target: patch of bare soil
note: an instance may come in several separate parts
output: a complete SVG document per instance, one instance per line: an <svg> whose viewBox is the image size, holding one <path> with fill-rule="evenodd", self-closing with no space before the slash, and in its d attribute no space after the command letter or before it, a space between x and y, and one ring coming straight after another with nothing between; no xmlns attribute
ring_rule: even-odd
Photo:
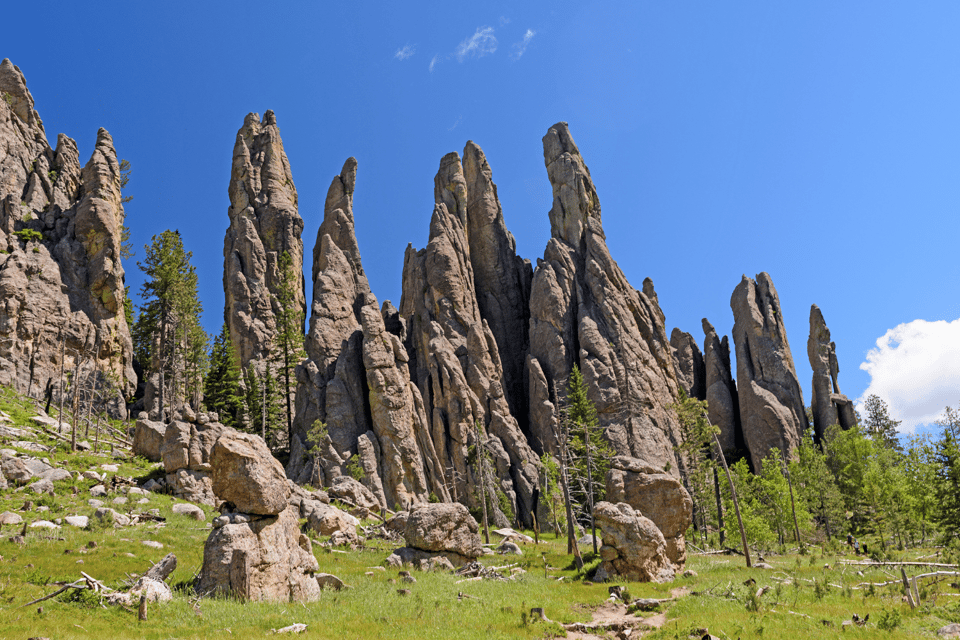
<svg viewBox="0 0 960 640"><path fill-rule="evenodd" d="M611 636L621 638L640 637L643 633L663 626L667 621L665 613L658 613L648 617L644 617L629 613L625 604L617 602L606 602L593 610L592 620L588 622L573 623L564 625L568 638L583 640L609 639Z"/></svg>

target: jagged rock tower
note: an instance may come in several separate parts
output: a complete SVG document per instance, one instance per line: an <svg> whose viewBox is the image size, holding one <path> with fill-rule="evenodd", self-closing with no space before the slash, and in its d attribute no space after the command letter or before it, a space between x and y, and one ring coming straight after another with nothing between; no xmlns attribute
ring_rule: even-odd
<svg viewBox="0 0 960 640"><path fill-rule="evenodd" d="M268 109L261 123L257 113L248 113L238 134L234 149L229 191L230 205L228 212L230 223L224 239L224 263L225 319L239 363L243 369L253 362L258 368L269 357L277 331L276 320L278 304L275 298L279 282L278 262L282 252L288 251L297 280L295 305L305 314L302 231L303 221L298 213L297 193L274 113Z"/></svg>
<svg viewBox="0 0 960 640"><path fill-rule="evenodd" d="M38 398L50 380L56 385L61 364L59 336L64 338L66 369L73 369L75 355L97 368L101 388L111 387L105 407L115 416L125 415L124 398L133 393L137 381L132 364L132 343L124 312L124 273L119 256L124 214L121 200L120 171L111 135L100 128L92 157L82 169L75 141L60 133L55 150L51 148L21 71L5 58L0 67L0 269L0 384L9 384Z"/></svg>
<svg viewBox="0 0 960 640"><path fill-rule="evenodd" d="M735 320L733 335L736 351L739 404L744 439L748 448L753 469L759 472L762 461L774 446L788 457L798 445L808 425L802 394L787 337L778 295L769 274L761 272L755 281L744 276L732 294L731 305Z"/></svg>
<svg viewBox="0 0 960 640"><path fill-rule="evenodd" d="M706 398L708 405L708 418L711 424L719 428L718 438L722 449L727 456L732 455L743 446L743 438L739 407L739 396L732 375L730 360L730 351L728 337L719 338L714 328L707 319L702 318L702 327L705 334L704 347L704 355Z"/></svg>
<svg viewBox="0 0 960 640"><path fill-rule="evenodd" d="M673 357L674 366L681 386L689 397L701 400L706 400L706 374L704 358L693 336L675 327L671 333L670 341Z"/></svg>
<svg viewBox="0 0 960 640"><path fill-rule="evenodd" d="M524 406L520 365L526 340L524 324L530 267L515 255L515 241L506 229L489 168L480 148L469 141L464 152L466 167L455 152L443 157L435 182L435 203L427 247L419 252L409 245L405 256L400 313L408 326L412 376L422 395L433 445L438 457L442 479L456 500L478 507L476 467L468 462L470 447L483 437L487 450L493 453L498 481L493 489L502 493L521 522L530 522L533 492L539 477L539 460L520 427L511 407ZM495 507L495 519L506 525L511 518Z"/></svg>
<svg viewBox="0 0 960 640"><path fill-rule="evenodd" d="M552 236L533 276L530 305L530 351L527 363L530 410L530 432L537 450L555 451L553 408L574 363L579 365L599 414L600 423L618 454L639 458L654 467L678 474L678 464L673 448L680 440L680 428L674 411L668 407L677 400L679 387L661 310L650 279L645 280L642 292L633 288L609 253L601 224L599 199L588 170L565 122L552 126L543 139L545 165L553 188L553 206L549 214Z"/></svg>
<svg viewBox="0 0 960 640"><path fill-rule="evenodd" d="M819 307L815 304L810 307L810 334L807 346L809 361L813 371L812 390L812 410L815 434L817 439L821 439L829 426L838 424L844 429L850 429L856 422L856 412L852 401L840 392L837 380L839 369L835 343L831 341L830 332L826 325Z"/></svg>

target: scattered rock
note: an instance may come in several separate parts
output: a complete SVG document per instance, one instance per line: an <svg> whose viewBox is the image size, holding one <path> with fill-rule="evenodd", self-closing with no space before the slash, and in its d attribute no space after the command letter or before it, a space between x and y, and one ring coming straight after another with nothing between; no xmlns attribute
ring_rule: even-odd
<svg viewBox="0 0 960 640"><path fill-rule="evenodd" d="M193 504L187 503L178 503L173 505L172 509L172 513L189 517L199 521L204 521L206 517L205 512L199 507Z"/></svg>
<svg viewBox="0 0 960 640"><path fill-rule="evenodd" d="M4 511L6 512L0 513L0 526L7 525L11 525L20 524L23 522L23 518L18 514L8 511Z"/></svg>
<svg viewBox="0 0 960 640"><path fill-rule="evenodd" d="M29 524L29 528L61 529L60 526L50 521L44 520L39 520L33 522Z"/></svg>
<svg viewBox="0 0 960 640"><path fill-rule="evenodd" d="M952 623L942 627L937 630L937 635L942 638L960 638L960 624L956 623Z"/></svg>
<svg viewBox="0 0 960 640"><path fill-rule="evenodd" d="M94 516L99 520L116 526L128 526L130 523L130 518L127 516L119 513L112 509L105 507L101 507L95 510Z"/></svg>
<svg viewBox="0 0 960 640"><path fill-rule="evenodd" d="M88 527L89 523L89 518L86 516L68 516L63 519L68 525L79 528L84 528Z"/></svg>
<svg viewBox="0 0 960 640"><path fill-rule="evenodd" d="M161 549L165 546L161 543L156 541L148 540L144 540L140 542L145 546L157 549Z"/></svg>
<svg viewBox="0 0 960 640"><path fill-rule="evenodd" d="M96 497L103 497L107 495L107 489L101 484L93 486L90 490L90 495Z"/></svg>
<svg viewBox="0 0 960 640"><path fill-rule="evenodd" d="M339 591L345 586L342 580L338 577L332 574L324 573L317 573L315 577L321 590L327 588Z"/></svg>

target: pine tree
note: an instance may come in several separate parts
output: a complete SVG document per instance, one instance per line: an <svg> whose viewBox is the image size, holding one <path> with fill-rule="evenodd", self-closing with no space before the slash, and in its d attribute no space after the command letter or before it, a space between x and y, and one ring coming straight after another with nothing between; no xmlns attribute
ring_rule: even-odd
<svg viewBox="0 0 960 640"><path fill-rule="evenodd" d="M244 409L240 386L241 373L237 359L231 344L228 326L224 324L219 335L215 338L210 355L210 367L204 382L204 400L208 409L217 411L223 424L236 428L242 424Z"/></svg>
<svg viewBox="0 0 960 640"><path fill-rule="evenodd" d="M287 251L283 251L280 255L278 264L279 280L275 296L277 310L276 319L277 333L275 339L274 358L279 386L278 390L285 406L287 441L292 443L292 420L293 416L292 397L295 391L295 368L306 356L304 349L304 320L300 307L296 302L297 275L293 269L291 257Z"/></svg>
<svg viewBox="0 0 960 640"><path fill-rule="evenodd" d="M202 309L197 293L197 277L190 260L192 253L185 250L178 232L168 230L152 238L151 244L145 247L146 255L143 263L137 262L146 277L139 294L143 301L135 329L138 355L145 357L141 362L145 371L159 373L158 398L158 409L162 419L168 402L172 405L183 401L186 389L191 385L199 390L205 364L206 336L200 327L199 319ZM193 402L198 401L197 394L193 394ZM172 397L168 397L168 381Z"/></svg>
<svg viewBox="0 0 960 640"><path fill-rule="evenodd" d="M890 449L903 452L898 438L897 429L902 421L895 420L889 415L888 406L882 399L875 395L869 395L864 404L864 410L866 414L863 421L863 425L868 435L877 442Z"/></svg>
<svg viewBox="0 0 960 640"><path fill-rule="evenodd" d="M943 535L949 541L960 537L960 442L957 437L960 433L960 412L947 407L944 417L940 418L936 423L944 429L936 447L936 459L939 464L937 472L938 482L936 492L939 508L937 520Z"/></svg>

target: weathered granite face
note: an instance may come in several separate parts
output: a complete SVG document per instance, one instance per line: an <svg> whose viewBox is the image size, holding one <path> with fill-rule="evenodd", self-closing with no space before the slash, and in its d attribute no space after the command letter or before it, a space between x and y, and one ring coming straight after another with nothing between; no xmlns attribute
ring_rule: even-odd
<svg viewBox="0 0 960 640"><path fill-rule="evenodd" d="M721 447L725 454L730 455L742 446L743 436L740 421L739 397L731 369L728 337L719 338L713 326L704 318L701 323L705 334L704 351L706 398L708 405L708 417L711 424L718 427L720 431L718 437Z"/></svg>
<svg viewBox="0 0 960 640"><path fill-rule="evenodd" d="M706 399L706 376L704 359L699 347L691 334L682 331L675 327L671 333L670 341L678 380L688 397L702 400Z"/></svg>
<svg viewBox="0 0 960 640"><path fill-rule="evenodd" d="M803 399L787 337L778 294L768 273L759 273L755 281L745 276L733 292L731 306L735 320L733 335L736 351L739 403L743 432L753 468L759 470L762 461L775 446L788 457L798 445L808 425Z"/></svg>
<svg viewBox="0 0 960 640"><path fill-rule="evenodd" d="M313 254L313 290L309 328L305 344L308 359L296 369L298 383L291 455L287 468L288 476L301 483L327 484L343 472L342 464L357 451L359 437L372 429L367 399L366 376L363 364L363 336L361 322L361 308L376 304L363 270L355 234L352 202L357 172L357 160L348 158L340 174L333 179L326 198L323 221L319 228ZM327 424L329 438L321 443L309 442L308 433L317 420ZM319 477L314 477L314 444L322 450Z"/></svg>
<svg viewBox="0 0 960 640"><path fill-rule="evenodd" d="M406 323L412 375L423 400L432 450L437 454L431 482L452 498L479 507L477 468L468 462L470 447L478 441L476 424L482 425L482 437L497 467L494 479L486 478L491 490L503 493L521 522L530 522L533 491L539 478L539 461L513 413L504 388L504 371L497 340L478 302L479 279L473 268L475 251L486 276L498 279L482 284L483 295L505 341L515 337L524 316L517 307L523 299L523 266L513 251L512 239L503 224L479 148L467 143L473 169L472 182L480 191L481 204L471 209L467 205L473 198L458 153L445 155L435 180L435 204L427 247L419 252L408 246L405 258L400 313ZM516 289L511 296L494 285L503 279ZM520 354L511 352L511 368L516 373ZM506 273L494 276L498 260ZM495 507L494 520L506 521ZM514 390L522 386L522 378L514 381ZM459 483L458 491L449 489Z"/></svg>
<svg viewBox="0 0 960 640"><path fill-rule="evenodd" d="M856 414L852 401L840 392L837 380L839 371L839 366L836 353L836 345L831 340L830 332L818 306L814 304L811 308L810 317L810 334L807 345L808 357L813 371L811 408L812 408L815 435L819 439L823 437L826 430L831 425L838 424L844 429L850 429L856 422Z"/></svg>
<svg viewBox="0 0 960 640"><path fill-rule="evenodd" d="M246 368L250 362L261 363L267 356L277 332L276 319L279 307L276 297L280 280L278 262L284 250L290 254L292 270L297 276L294 306L305 315L304 283L302 275L303 249L301 237L303 222L298 212L297 194L274 113L268 110L261 121L257 113L248 113L238 134L234 150L229 189L230 205L228 212L230 223L224 239L224 264L225 320L241 367Z"/></svg>
<svg viewBox="0 0 960 640"><path fill-rule="evenodd" d="M552 236L533 276L530 304L530 356L527 360L530 402L530 431L538 450L555 451L555 445L548 405L556 403L554 389L561 393L572 366L578 363L589 389L589 396L596 406L600 423L618 454L638 457L676 475L678 466L673 448L680 440L680 425L671 406L678 398L679 385L661 311L650 279L644 281L642 292L633 288L609 253L601 224L599 200L587 168L565 122L552 126L543 139L545 163L555 197L550 214Z"/></svg>
<svg viewBox="0 0 960 640"><path fill-rule="evenodd" d="M81 169L76 142L60 133L55 150L50 147L22 73L8 59L0 63L0 186L0 384L13 385L18 391L41 397L49 380L57 381L61 364L60 336L65 342L64 369L73 370L78 352L85 363L80 375L97 375L98 385L113 387L103 408L118 417L125 414L124 397L133 393L137 379L132 367L132 343L124 315L124 273L119 256L124 214L121 199L120 172L112 137L101 128L90 160Z"/></svg>

